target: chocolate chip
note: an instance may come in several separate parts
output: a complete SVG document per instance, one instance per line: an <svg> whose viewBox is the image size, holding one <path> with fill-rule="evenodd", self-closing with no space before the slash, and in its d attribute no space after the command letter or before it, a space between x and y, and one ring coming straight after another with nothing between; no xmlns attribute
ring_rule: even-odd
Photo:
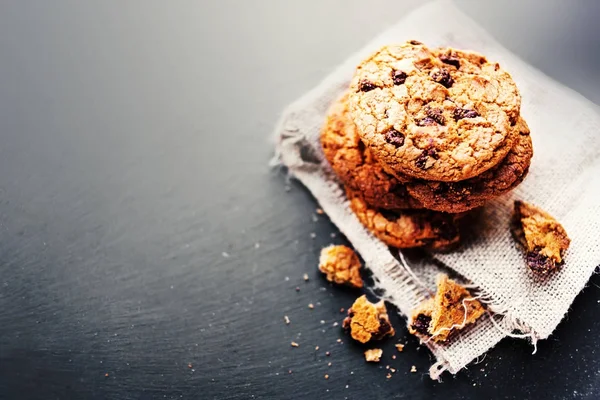
<svg viewBox="0 0 600 400"><path fill-rule="evenodd" d="M366 80L362 80L359 85L359 90L363 92L368 92L377 88L377 86L370 82Z"/></svg>
<svg viewBox="0 0 600 400"><path fill-rule="evenodd" d="M406 72L393 70L392 73L392 77L394 85L403 85L407 77L407 74L405 73Z"/></svg>
<svg viewBox="0 0 600 400"><path fill-rule="evenodd" d="M430 157L437 159L437 151L434 149L429 149L423 151L420 156L416 159L415 164L418 168L422 169L426 169L426 165L429 158Z"/></svg>
<svg viewBox="0 0 600 400"><path fill-rule="evenodd" d="M425 169L427 160L428 158L426 154L424 153L422 153L417 159L415 162L416 166L421 169Z"/></svg>
<svg viewBox="0 0 600 400"><path fill-rule="evenodd" d="M436 121L429 117L426 117L422 119L416 121L416 124L419 126L426 126L437 125Z"/></svg>
<svg viewBox="0 0 600 400"><path fill-rule="evenodd" d="M459 120L465 118L475 118L479 116L478 112L474 110L463 109L461 108L456 108L454 111L454 119L458 121Z"/></svg>
<svg viewBox="0 0 600 400"><path fill-rule="evenodd" d="M386 142L391 144L395 146L396 147L401 147L404 143L405 137L403 134L392 128L385 133L385 138Z"/></svg>
<svg viewBox="0 0 600 400"><path fill-rule="evenodd" d="M526 260L527 264L533 272L544 274L550 272L556 268L556 263L551 259L541 254L539 251L535 250L526 253Z"/></svg>
<svg viewBox="0 0 600 400"><path fill-rule="evenodd" d="M456 67L458 70L460 67L460 61L455 57L444 55L443 55L439 57L442 62L446 64L452 65Z"/></svg>
<svg viewBox="0 0 600 400"><path fill-rule="evenodd" d="M379 321L380 325L378 331L373 335L373 339L378 340L382 339L385 336L389 333L392 327L388 321L380 317Z"/></svg>
<svg viewBox="0 0 600 400"><path fill-rule="evenodd" d="M447 88L450 88L453 84L454 82L448 70L446 69L442 69L434 71L431 74L432 79L436 82L441 84Z"/></svg>
<svg viewBox="0 0 600 400"><path fill-rule="evenodd" d="M416 40L410 40L409 43L413 45L423 45L423 43Z"/></svg>
<svg viewBox="0 0 600 400"><path fill-rule="evenodd" d="M419 314L415 319L411 327L416 331L424 335L429 335L428 329L431 322L431 317L423 314Z"/></svg>
<svg viewBox="0 0 600 400"><path fill-rule="evenodd" d="M432 119L436 122L441 125L445 125L445 119L443 115L443 110L438 108L431 108L427 107L426 109L426 113L428 117Z"/></svg>

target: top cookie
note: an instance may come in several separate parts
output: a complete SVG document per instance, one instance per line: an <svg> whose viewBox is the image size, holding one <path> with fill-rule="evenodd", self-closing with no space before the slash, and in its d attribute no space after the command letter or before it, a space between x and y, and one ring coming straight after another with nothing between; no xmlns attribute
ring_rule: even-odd
<svg viewBox="0 0 600 400"><path fill-rule="evenodd" d="M401 179L406 176L429 180L453 182L471 178L491 168L504 158L512 146L511 126L517 122L520 110L520 94L510 75L480 54L452 49L430 50L420 42L411 41L401 45L385 46L360 64L351 83L349 103L352 117L363 140L388 172Z"/></svg>

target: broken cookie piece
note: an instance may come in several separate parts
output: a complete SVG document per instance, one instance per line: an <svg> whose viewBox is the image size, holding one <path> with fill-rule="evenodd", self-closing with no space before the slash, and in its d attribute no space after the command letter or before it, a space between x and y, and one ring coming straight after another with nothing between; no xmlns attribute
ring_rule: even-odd
<svg viewBox="0 0 600 400"><path fill-rule="evenodd" d="M485 311L481 303L477 300L463 287L445 275L438 276L437 291L435 297L425 300L413 313L409 326L409 332L426 340L430 339L440 343L447 340L451 333L461 329L477 320Z"/></svg>
<svg viewBox="0 0 600 400"><path fill-rule="evenodd" d="M360 288L364 285L360 273L361 263L356 253L349 247L341 245L331 245L321 250L319 265L319 270L325 274L328 281L338 284L347 284L354 287Z"/></svg>
<svg viewBox="0 0 600 400"><path fill-rule="evenodd" d="M565 230L562 225L546 212L530 204L520 201L515 201L512 225L512 233L515 238L526 250L526 262L530 269L536 273L545 274L554 270L563 263L563 256L570 244L570 240Z"/></svg>
<svg viewBox="0 0 600 400"><path fill-rule="evenodd" d="M377 348L375 349L371 349L364 351L365 359L368 362L379 362L381 358L383 352L382 349Z"/></svg>
<svg viewBox="0 0 600 400"><path fill-rule="evenodd" d="M344 318L343 325L344 329L348 330L353 339L362 343L366 343L372 340L379 340L386 336L392 336L396 333L390 323L386 308L383 300L377 303L372 303L363 295L357 299L348 311L348 317Z"/></svg>

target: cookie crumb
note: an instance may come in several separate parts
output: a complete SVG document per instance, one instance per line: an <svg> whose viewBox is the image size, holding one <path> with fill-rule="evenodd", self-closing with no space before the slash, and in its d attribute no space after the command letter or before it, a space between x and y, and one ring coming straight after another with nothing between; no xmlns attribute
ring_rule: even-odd
<svg viewBox="0 0 600 400"><path fill-rule="evenodd" d="M357 299L348 311L348 315L343 322L343 327L350 332L351 337L355 340L362 343L366 343L372 340L378 340L388 336L393 336L395 331L390 322L385 305L383 300L377 303L371 303L364 294Z"/></svg>
<svg viewBox="0 0 600 400"><path fill-rule="evenodd" d="M288 324L289 325L291 321L290 320L288 316L286 314L284 317L285 324Z"/></svg>
<svg viewBox="0 0 600 400"><path fill-rule="evenodd" d="M390 379L392 376L389 372L386 376L387 379Z"/></svg>
<svg viewBox="0 0 600 400"><path fill-rule="evenodd" d="M337 321L333 323L333 327L337 327L339 324Z"/></svg>
<svg viewBox="0 0 600 400"><path fill-rule="evenodd" d="M187 367L190 369L194 368L192 367L194 366L190 363L188 363Z"/></svg>
<svg viewBox="0 0 600 400"><path fill-rule="evenodd" d="M313 232L311 233L310 234L311 239L315 239L317 235L315 235L317 234Z"/></svg>
<svg viewBox="0 0 600 400"><path fill-rule="evenodd" d="M328 364L329 368L332 364L330 361Z"/></svg>
<svg viewBox="0 0 600 400"><path fill-rule="evenodd" d="M331 238L335 238L336 237L336 233L331 233L330 236Z"/></svg>
<svg viewBox="0 0 600 400"><path fill-rule="evenodd" d="M383 352L382 349L376 348L375 349L371 349L367 350L364 352L365 360L368 362L379 362L381 358Z"/></svg>
<svg viewBox="0 0 600 400"><path fill-rule="evenodd" d="M291 343L292 348L293 347L299 347L299 344L293 341Z"/></svg>
<svg viewBox="0 0 600 400"><path fill-rule="evenodd" d="M392 359L395 360L396 359L396 355L392 355Z"/></svg>
<svg viewBox="0 0 600 400"><path fill-rule="evenodd" d="M317 208L316 211L316 213L320 215L324 214L324 212L321 208Z"/></svg>
<svg viewBox="0 0 600 400"><path fill-rule="evenodd" d="M314 305L311 303L309 303L308 306L309 309L314 309Z"/></svg>
<svg viewBox="0 0 600 400"><path fill-rule="evenodd" d="M303 276L304 281L309 281L309 277L308 274L305 273Z"/></svg>
<svg viewBox="0 0 600 400"><path fill-rule="evenodd" d="M288 374L292 374L292 370L290 370L292 369L288 370Z"/></svg>
<svg viewBox="0 0 600 400"><path fill-rule="evenodd" d="M329 379L329 375L327 374L325 374L324 377L327 381Z"/></svg>
<svg viewBox="0 0 600 400"><path fill-rule="evenodd" d="M385 368L388 370L390 369L390 366L388 365L387 364Z"/></svg>
<svg viewBox="0 0 600 400"><path fill-rule="evenodd" d="M105 375L105 377L109 377L109 373L105 373L104 377Z"/></svg>
<svg viewBox="0 0 600 400"><path fill-rule="evenodd" d="M325 354L325 355L329 357L331 354L328 350Z"/></svg>
<svg viewBox="0 0 600 400"><path fill-rule="evenodd" d="M319 270L326 275L326 279L337 284L345 284L359 288L363 287L363 282L360 273L361 263L356 253L349 247L342 245L332 245L322 249L320 254L319 265Z"/></svg>
<svg viewBox="0 0 600 400"><path fill-rule="evenodd" d="M397 372L396 371L396 369L394 368L390 368L390 371L393 373Z"/></svg>
<svg viewBox="0 0 600 400"><path fill-rule="evenodd" d="M403 350L405 345L403 344L395 344L395 346L398 351L398 352L402 352Z"/></svg>
<svg viewBox="0 0 600 400"><path fill-rule="evenodd" d="M557 269L564 263L563 257L570 244L570 240L563 226L554 218L544 211L530 204L520 201L515 201L511 230L514 237L526 250L526 262L530 269L535 273L546 274Z"/></svg>
<svg viewBox="0 0 600 400"><path fill-rule="evenodd" d="M337 340L337 343L342 343L342 341L339 337Z"/></svg>
<svg viewBox="0 0 600 400"><path fill-rule="evenodd" d="M414 366L411 366L411 368L410 372L412 373L416 373L417 371L416 366L412 365Z"/></svg>
<svg viewBox="0 0 600 400"><path fill-rule="evenodd" d="M294 289L298 292L301 290L299 289L301 288L297 287Z"/></svg>
<svg viewBox="0 0 600 400"><path fill-rule="evenodd" d="M319 346L315 346L315 351L318 351L319 350Z"/></svg>
<svg viewBox="0 0 600 400"><path fill-rule="evenodd" d="M431 339L437 342L442 342L448 339L450 334L463 328L467 325L473 323L486 312L480 302L476 299L462 286L442 274L438 277L436 297L425 300L414 310L408 327L410 333L428 340Z"/></svg>
<svg viewBox="0 0 600 400"><path fill-rule="evenodd" d="M344 308L340 308L340 313L344 313L345 309Z"/></svg>

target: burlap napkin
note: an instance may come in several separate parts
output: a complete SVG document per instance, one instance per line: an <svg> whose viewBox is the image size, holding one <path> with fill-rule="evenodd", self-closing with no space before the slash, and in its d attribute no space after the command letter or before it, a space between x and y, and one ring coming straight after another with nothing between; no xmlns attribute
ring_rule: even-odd
<svg viewBox="0 0 600 400"><path fill-rule="evenodd" d="M492 312L447 344L426 343L438 360L429 371L433 380L446 370L455 373L507 336L527 338L533 343L550 335L566 313L575 297L583 288L600 260L600 116L595 105L526 64L500 45L449 1L438 1L426 5L405 17L347 60L317 86L286 109L276 129L276 159L309 189L333 222L355 247L375 276L377 286L384 290L386 298L397 306L402 314L407 315L434 287L434 277L447 266L469 280ZM457 251L424 260L417 258L405 261L364 229L350 210L344 193L323 156L319 142L319 134L328 107L346 88L359 61L383 44L404 42L415 38L431 46L450 46L478 51L497 61L512 74L522 93L522 114L530 126L534 149L534 155L528 178L512 193L492 202L484 207L482 222L473 227L476 231L474 238ZM563 269L543 279L536 278L525 266L523 253L516 247L509 233L509 221L514 198L531 202L552 214L563 224L572 240Z"/></svg>

